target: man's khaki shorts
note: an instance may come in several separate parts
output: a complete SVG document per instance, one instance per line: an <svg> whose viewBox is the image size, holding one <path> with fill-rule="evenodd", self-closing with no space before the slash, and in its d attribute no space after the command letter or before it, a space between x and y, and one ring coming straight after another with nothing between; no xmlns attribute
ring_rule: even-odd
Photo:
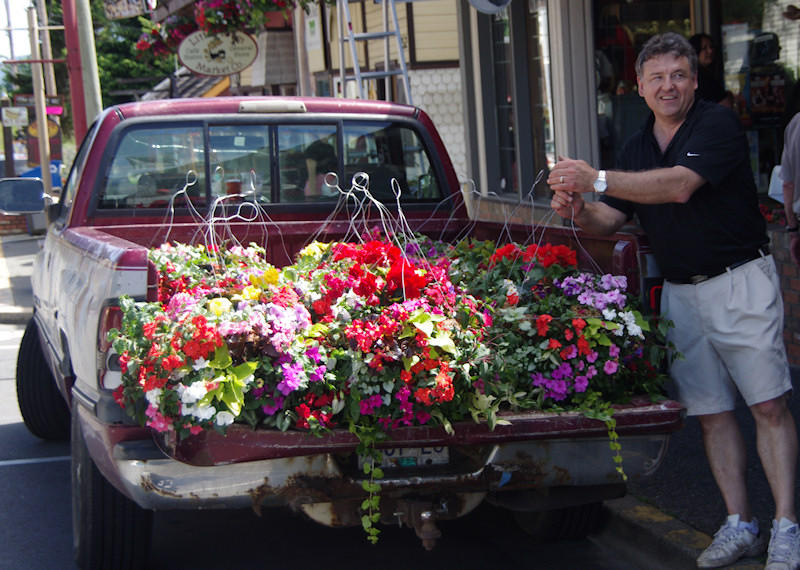
<svg viewBox="0 0 800 570"><path fill-rule="evenodd" d="M677 284L665 282L662 297L662 314L676 325L668 336L683 357L674 361L670 371L678 391L678 399L686 406L688 415L702 415L734 410L738 391L749 406L776 398L791 390L791 381L783 338L783 304L776 267L772 257L766 255L699 284Z"/></svg>

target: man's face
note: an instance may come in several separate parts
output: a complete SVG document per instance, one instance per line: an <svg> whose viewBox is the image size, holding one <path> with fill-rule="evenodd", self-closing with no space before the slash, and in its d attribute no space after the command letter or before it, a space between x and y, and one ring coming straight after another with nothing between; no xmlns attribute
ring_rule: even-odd
<svg viewBox="0 0 800 570"><path fill-rule="evenodd" d="M671 54L662 54L647 60L642 67L642 74L637 79L640 94L645 100L648 106L654 113L657 120L665 121L682 121L685 117L694 101L694 93L697 86L697 80L696 75L692 75L688 59L684 57L676 57Z"/></svg>

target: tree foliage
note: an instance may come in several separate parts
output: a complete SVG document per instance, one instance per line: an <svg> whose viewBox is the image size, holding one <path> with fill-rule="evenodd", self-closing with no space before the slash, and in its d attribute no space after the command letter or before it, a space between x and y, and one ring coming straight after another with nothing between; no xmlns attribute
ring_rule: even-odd
<svg viewBox="0 0 800 570"><path fill-rule="evenodd" d="M142 32L142 26L138 18L110 20L105 16L102 0L91 0L91 8L102 102L104 107L136 99L138 94L144 93L175 70L175 56L149 60L144 60L137 56L135 45ZM12 73L11 69L4 69L1 84L10 96L16 94L28 94L33 92L31 66L25 64L16 66L18 72ZM64 98L67 111L71 107L69 77L66 63L56 63L54 69L58 94ZM49 26L63 26L63 16L61 0L46 0ZM67 59L64 32L51 30L50 35L54 59ZM62 127L69 132L72 127L71 117L68 112L62 119Z"/></svg>

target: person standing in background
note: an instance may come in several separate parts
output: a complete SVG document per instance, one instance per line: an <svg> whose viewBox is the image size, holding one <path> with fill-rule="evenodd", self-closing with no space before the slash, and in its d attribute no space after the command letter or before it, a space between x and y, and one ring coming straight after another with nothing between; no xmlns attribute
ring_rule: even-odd
<svg viewBox="0 0 800 570"><path fill-rule="evenodd" d="M791 234L789 250L794 263L800 266L800 236L798 218L800 211L800 111L790 121L784 130L784 144L780 170L783 183L784 210L786 217L786 231Z"/></svg>
<svg viewBox="0 0 800 570"><path fill-rule="evenodd" d="M716 103L720 103L726 98L726 94L723 81L722 81L715 58L715 51L712 39L710 35L704 33L700 33L692 36L688 41L696 51L698 64L696 97Z"/></svg>

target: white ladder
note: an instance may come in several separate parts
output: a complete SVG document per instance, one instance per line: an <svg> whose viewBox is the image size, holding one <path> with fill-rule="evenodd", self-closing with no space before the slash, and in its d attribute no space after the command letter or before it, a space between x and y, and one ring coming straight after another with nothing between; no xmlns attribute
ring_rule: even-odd
<svg viewBox="0 0 800 570"><path fill-rule="evenodd" d="M337 17L339 30L340 50L340 79L342 95L345 95L345 87L348 80L355 80L360 98L365 99L363 80L372 79L386 78L386 94L389 99L391 91L389 81L390 76L402 76L402 80L407 103L413 105L402 39L399 29L395 0L382 0L384 31L354 33L349 7L349 0L337 0ZM356 41L384 39L384 69L379 71L372 71L362 72L359 65ZM393 35L396 40L398 55L399 69L390 69L389 40ZM346 76L344 58L344 41L349 42L354 74ZM393 29L389 30L389 8L391 13Z"/></svg>

